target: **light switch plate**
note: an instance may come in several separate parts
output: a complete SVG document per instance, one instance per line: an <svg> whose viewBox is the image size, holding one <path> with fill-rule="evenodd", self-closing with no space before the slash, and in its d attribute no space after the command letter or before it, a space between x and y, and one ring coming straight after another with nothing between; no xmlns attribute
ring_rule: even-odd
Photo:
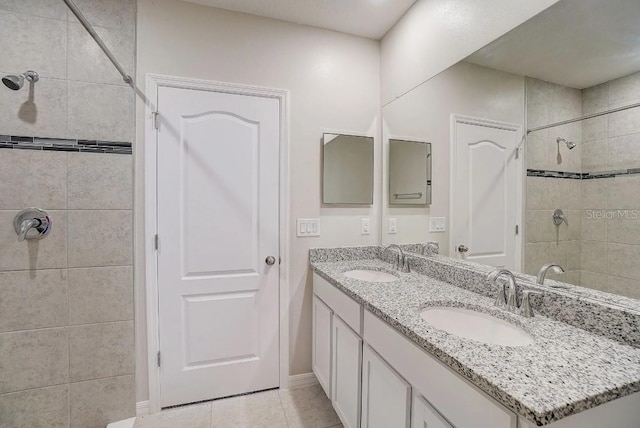
<svg viewBox="0 0 640 428"><path fill-rule="evenodd" d="M369 235L370 233L370 219L368 218L362 218L361 221L361 234L364 235Z"/></svg>
<svg viewBox="0 0 640 428"><path fill-rule="evenodd" d="M429 222L429 232L446 232L446 217L430 217Z"/></svg>
<svg viewBox="0 0 640 428"><path fill-rule="evenodd" d="M320 236L320 222L319 218L298 218L296 226L296 233L298 237L307 237Z"/></svg>
<svg viewBox="0 0 640 428"><path fill-rule="evenodd" d="M388 221L388 232L389 234L393 234L397 233L397 219L395 218L389 218Z"/></svg>

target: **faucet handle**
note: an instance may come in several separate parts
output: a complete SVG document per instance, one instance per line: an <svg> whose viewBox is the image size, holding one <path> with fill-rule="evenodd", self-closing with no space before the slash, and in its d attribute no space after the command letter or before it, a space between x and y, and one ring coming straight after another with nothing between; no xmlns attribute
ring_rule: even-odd
<svg viewBox="0 0 640 428"><path fill-rule="evenodd" d="M402 271L408 273L412 272L411 271L409 261L407 256L405 254L402 259Z"/></svg>
<svg viewBox="0 0 640 428"><path fill-rule="evenodd" d="M534 316L533 310L531 306L531 302L530 295L537 295L541 296L543 294L537 291L529 290L522 290L522 300L517 312L518 314L524 316L522 317L530 318Z"/></svg>

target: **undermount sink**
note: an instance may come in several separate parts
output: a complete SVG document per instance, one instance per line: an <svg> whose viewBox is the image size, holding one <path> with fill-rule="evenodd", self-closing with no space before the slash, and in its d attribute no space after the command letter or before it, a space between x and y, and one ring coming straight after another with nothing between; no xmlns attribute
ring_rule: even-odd
<svg viewBox="0 0 640 428"><path fill-rule="evenodd" d="M392 274L382 271L361 269L358 270L353 270L345 272L344 271L344 275L351 278L363 281L372 282L385 282L385 283L397 281L400 279Z"/></svg>
<svg viewBox="0 0 640 428"><path fill-rule="evenodd" d="M432 307L422 310L420 315L431 326L462 338L469 339L485 343L506 346L526 346L534 343L533 337L517 326L489 314L468 309L455 307Z"/></svg>

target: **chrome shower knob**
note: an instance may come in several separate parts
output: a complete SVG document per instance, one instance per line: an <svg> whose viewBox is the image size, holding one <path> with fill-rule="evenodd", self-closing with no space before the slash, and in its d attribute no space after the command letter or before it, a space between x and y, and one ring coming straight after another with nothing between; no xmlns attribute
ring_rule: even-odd
<svg viewBox="0 0 640 428"><path fill-rule="evenodd" d="M28 208L19 212L15 217L13 222L15 231L18 235L18 241L21 242L25 240L38 240L43 238L51 231L52 221L47 212L38 208Z"/></svg>

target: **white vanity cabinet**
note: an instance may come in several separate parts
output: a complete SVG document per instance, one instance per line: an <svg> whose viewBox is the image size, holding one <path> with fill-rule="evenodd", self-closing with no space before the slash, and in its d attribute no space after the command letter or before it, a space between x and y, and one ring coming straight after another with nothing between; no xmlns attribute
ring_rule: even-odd
<svg viewBox="0 0 640 428"><path fill-rule="evenodd" d="M312 350L312 369L321 386L329 398L331 398L331 347L332 349L331 339L332 319L333 313L329 307L325 304L314 294L313 300L312 315L312 327L313 331Z"/></svg>
<svg viewBox="0 0 640 428"><path fill-rule="evenodd" d="M365 343L363 352L362 375L362 428L409 428L410 424L411 404L411 386L401 377Z"/></svg>
<svg viewBox="0 0 640 428"><path fill-rule="evenodd" d="M413 400L412 423L410 428L454 428L451 424L430 405L422 395L416 394Z"/></svg>
<svg viewBox="0 0 640 428"><path fill-rule="evenodd" d="M332 320L332 377L331 400L334 408L346 428L360 428L360 402L361 380L362 346L362 339L334 313Z"/></svg>

